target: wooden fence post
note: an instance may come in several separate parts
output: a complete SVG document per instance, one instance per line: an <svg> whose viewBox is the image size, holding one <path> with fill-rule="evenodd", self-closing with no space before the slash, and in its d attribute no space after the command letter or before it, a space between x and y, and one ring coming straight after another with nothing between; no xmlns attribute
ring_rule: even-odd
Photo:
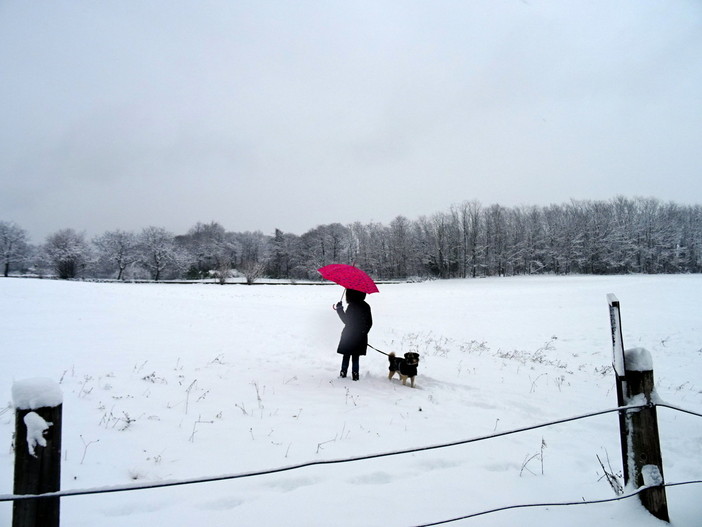
<svg viewBox="0 0 702 527"><path fill-rule="evenodd" d="M626 395L627 391L625 357L621 325L620 303L614 294L608 294L607 297L609 307L613 356L612 363L615 374L617 401L618 407L626 406ZM620 436L621 452L625 487L629 482L629 465L626 418L626 411L619 411Z"/></svg>
<svg viewBox="0 0 702 527"><path fill-rule="evenodd" d="M652 402L652 396L655 391L651 356L649 352L641 347L624 351L621 323L620 303L615 295L608 294L613 352L613 367L615 371L618 407L633 405L648 405L647 408L619 411L620 433L624 480L625 486L631 483L637 488L647 485L660 485L646 490L639 495L642 503L651 514L664 521L669 521L663 473L656 409Z"/></svg>
<svg viewBox="0 0 702 527"><path fill-rule="evenodd" d="M55 382L47 379L29 379L13 383L12 389L15 412L15 441L14 494L20 495L56 492L60 490L61 465L62 395L59 385ZM60 498L40 498L29 500L18 500L13 503L13 527L58 527L60 522Z"/></svg>
<svg viewBox="0 0 702 527"><path fill-rule="evenodd" d="M629 405L649 405L644 408L627 410L627 434L631 460L629 479L638 488L651 485L656 486L645 490L639 495L642 503L650 513L659 519L669 522L669 516L664 481L663 468L656 409L651 398L655 392L653 371L650 353L642 348L626 349L627 379L628 392L627 399Z"/></svg>

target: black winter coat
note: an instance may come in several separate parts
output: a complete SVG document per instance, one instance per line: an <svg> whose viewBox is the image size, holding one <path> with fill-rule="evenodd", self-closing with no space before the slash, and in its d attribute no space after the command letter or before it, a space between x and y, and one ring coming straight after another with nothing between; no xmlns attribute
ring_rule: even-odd
<svg viewBox="0 0 702 527"><path fill-rule="evenodd" d="M370 306L365 301L349 303L345 312L341 307L337 309L337 313L345 326L342 332L337 351L338 354L366 355L368 340L368 333L373 324Z"/></svg>

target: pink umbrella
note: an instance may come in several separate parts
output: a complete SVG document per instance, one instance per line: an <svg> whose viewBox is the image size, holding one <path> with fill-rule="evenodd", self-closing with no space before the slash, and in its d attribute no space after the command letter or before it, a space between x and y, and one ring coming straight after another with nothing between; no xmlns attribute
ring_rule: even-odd
<svg viewBox="0 0 702 527"><path fill-rule="evenodd" d="M363 271L352 265L340 264L331 264L318 269L323 278L330 280L346 288L355 290L370 294L375 293L379 291L374 281Z"/></svg>

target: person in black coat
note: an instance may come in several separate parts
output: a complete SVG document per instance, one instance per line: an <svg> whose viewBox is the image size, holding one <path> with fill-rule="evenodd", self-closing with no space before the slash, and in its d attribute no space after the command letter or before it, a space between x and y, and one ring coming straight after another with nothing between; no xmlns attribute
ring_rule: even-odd
<svg viewBox="0 0 702 527"><path fill-rule="evenodd" d="M343 355L340 374L342 378L347 376L347 372L350 360L352 364L352 376L354 381L359 380L359 357L366 354L368 342L368 333L373 324L370 306L365 301L366 293L346 288L346 298L348 305L345 312L341 301L334 308L344 325L337 350L338 353Z"/></svg>

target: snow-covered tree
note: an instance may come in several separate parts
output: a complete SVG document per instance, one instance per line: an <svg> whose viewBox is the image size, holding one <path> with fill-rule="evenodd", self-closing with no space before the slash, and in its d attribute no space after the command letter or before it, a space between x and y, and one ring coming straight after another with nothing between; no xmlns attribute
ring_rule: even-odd
<svg viewBox="0 0 702 527"><path fill-rule="evenodd" d="M383 276L384 270L382 270L384 257L383 251L387 249L380 243L382 235L380 231L383 229L382 225L376 223L372 223L364 225L360 222L355 222L349 227L347 240L348 248L342 256L340 263L346 263L353 264L363 269L371 275L376 277ZM327 259L322 265L340 262ZM329 247L328 238L324 238L328 240L324 247Z"/></svg>
<svg viewBox="0 0 702 527"><path fill-rule="evenodd" d="M97 256L99 261L111 266L116 266L117 270L117 280L124 280L124 271L128 266L137 261L138 257L138 240L134 233L117 230L104 233L93 240L93 244L97 249Z"/></svg>
<svg viewBox="0 0 702 527"><path fill-rule="evenodd" d="M573 201L561 205L505 207L497 204L485 208L476 201L468 201L442 212L412 220L398 215L388 226L376 222L345 225L337 223L318 226L299 236L277 229L274 237L257 232L227 232L219 223L198 224L186 234L175 238L162 229L148 228L140 235L140 263L156 279L162 279L164 270L174 276L187 268L189 277L217 276L223 282L231 269L236 268L255 278L264 272L273 277L300 279L317 277L316 269L331 263L353 263L379 279L419 276L444 278L511 275L527 273L588 274L702 272L702 206L686 206L661 202L654 198L618 198L608 201ZM16 251L2 252L5 274L17 261ZM107 238L118 233L107 233L105 238L95 240L101 257L110 252ZM119 259L115 248L114 261L121 277L125 260ZM0 222L0 231L13 232L12 225ZM74 272L67 262L67 274ZM187 262L180 256L187 251Z"/></svg>
<svg viewBox="0 0 702 527"><path fill-rule="evenodd" d="M47 237L43 250L48 263L53 267L59 278L64 279L74 278L84 271L90 259L90 249L85 239L84 233L79 233L72 229L63 229Z"/></svg>
<svg viewBox="0 0 702 527"><path fill-rule="evenodd" d="M270 248L270 256L268 264L268 273L273 278L299 278L299 276L295 276L294 270L299 265L300 259L299 237L291 233L284 233L281 229L276 229L273 239L269 242Z"/></svg>
<svg viewBox="0 0 702 527"><path fill-rule="evenodd" d="M349 228L337 223L325 225L320 225L303 234L300 238L301 259L311 275L317 269L328 264L337 263L351 263L356 257L350 249L351 245L351 233Z"/></svg>
<svg viewBox="0 0 702 527"><path fill-rule="evenodd" d="M388 237L389 255L390 259L388 273L388 278L407 278L411 264L410 258L411 252L411 227L410 222L405 216L396 216L389 225Z"/></svg>
<svg viewBox="0 0 702 527"><path fill-rule="evenodd" d="M26 231L13 222L0 221L0 255L2 258L3 276L7 277L12 266L16 266L25 261L29 253L28 237Z"/></svg>
<svg viewBox="0 0 702 527"><path fill-rule="evenodd" d="M181 251L176 246L174 239L174 235L163 228L151 226L142 230L138 238L138 260L140 264L150 272L153 280L158 281L163 278L164 272L169 271L175 273L179 272L184 266L186 262Z"/></svg>
<svg viewBox="0 0 702 527"><path fill-rule="evenodd" d="M236 233L233 238L238 247L239 251L235 264L236 268L245 276L247 283L251 284L260 277L264 275L269 260L270 250L270 237L265 235L260 231Z"/></svg>
<svg viewBox="0 0 702 527"><path fill-rule="evenodd" d="M506 271L508 242L509 238L506 223L507 209L498 204L494 204L485 210L485 267L488 275L493 276L504 276L508 272Z"/></svg>
<svg viewBox="0 0 702 527"><path fill-rule="evenodd" d="M186 235L176 237L176 243L186 251L190 256L188 276L198 278L208 276L213 273L219 279L220 283L224 283L229 275L240 251L240 244L236 239L236 235L228 232L217 222L212 222L208 224L197 223Z"/></svg>

